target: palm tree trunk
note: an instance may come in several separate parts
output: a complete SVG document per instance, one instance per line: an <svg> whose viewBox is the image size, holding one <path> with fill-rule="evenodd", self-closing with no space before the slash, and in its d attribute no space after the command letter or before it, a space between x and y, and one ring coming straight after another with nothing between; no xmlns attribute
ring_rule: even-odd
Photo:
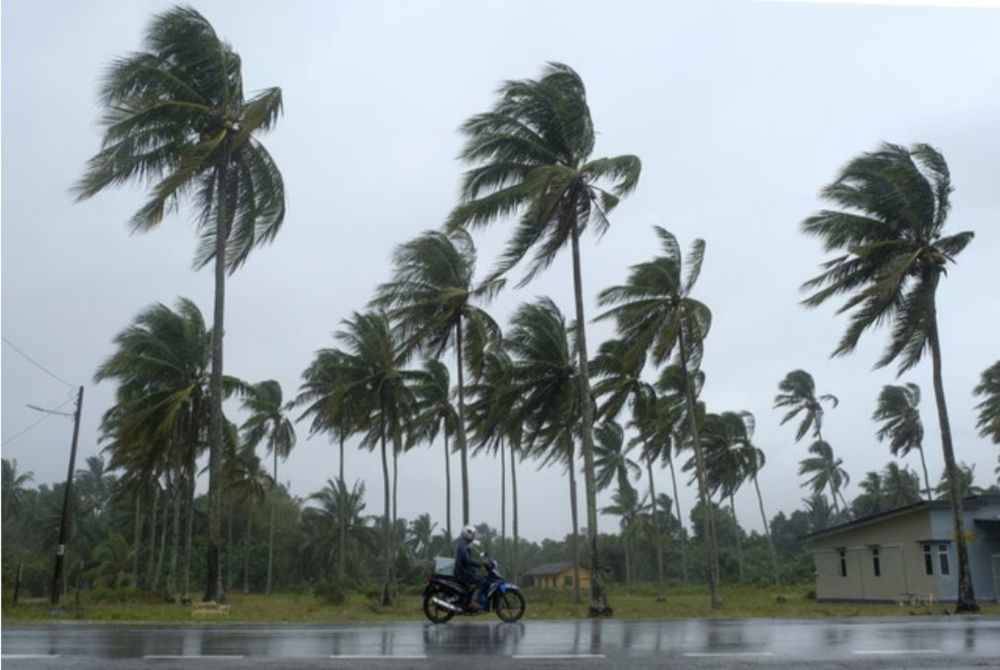
<svg viewBox="0 0 1000 670"><path fill-rule="evenodd" d="M160 496L160 488L158 483L154 478L153 485L153 498L150 515L150 522L149 526L150 532L148 555L147 570L145 584L146 588L151 591L155 590L153 583L155 571L157 526L157 520L158 504Z"/></svg>
<svg viewBox="0 0 1000 670"><path fill-rule="evenodd" d="M178 580L178 567L181 548L180 521L181 506L183 498L183 487L178 476L173 485L173 506L171 540L172 547L170 561L168 565L167 580L165 586L165 594L168 599L174 600L177 596Z"/></svg>
<svg viewBox="0 0 1000 670"><path fill-rule="evenodd" d="M979 612L979 607L975 598L969 563L967 541L965 533L960 485L960 475L955 458L949 419L943 386L942 361L937 323L936 304L936 285L939 277L935 276L929 309L929 328L928 337L932 356L933 380L944 458L948 477L959 573L956 612Z"/></svg>
<svg viewBox="0 0 1000 670"><path fill-rule="evenodd" d="M269 512L269 532L268 551L267 574L265 593L271 596L273 584L273 560L275 525L275 512L277 495L278 477L278 450L273 444L273 476L270 499Z"/></svg>
<svg viewBox="0 0 1000 670"><path fill-rule="evenodd" d="M735 507L734 496L730 494L730 499L731 511L735 526L736 536L736 544L738 563L738 578L741 583L745 581L744 558L742 547L741 530L738 520Z"/></svg>
<svg viewBox="0 0 1000 670"><path fill-rule="evenodd" d="M932 500L932 490L930 485L923 447L922 445L918 447L925 481L925 492L928 500Z"/></svg>
<svg viewBox="0 0 1000 670"><path fill-rule="evenodd" d="M687 555L687 544L684 532L683 518L679 501L677 483L673 458L671 457L669 461L675 505L677 517L680 527L680 542L682 570L682 579L686 585L689 581Z"/></svg>
<svg viewBox="0 0 1000 670"><path fill-rule="evenodd" d="M346 485L344 478L344 435L341 430L339 437L339 477L340 481Z"/></svg>
<svg viewBox="0 0 1000 670"><path fill-rule="evenodd" d="M446 484L446 524L449 541L455 536L452 534L451 497L450 455L449 450L449 437L447 425L447 421L444 421L444 448L445 462Z"/></svg>
<svg viewBox="0 0 1000 670"><path fill-rule="evenodd" d="M517 567L519 531L518 524L518 500L516 470L516 455L517 449L512 442L510 463L511 475L512 501L512 521L513 549L511 561L511 574L516 582L518 576Z"/></svg>
<svg viewBox="0 0 1000 670"><path fill-rule="evenodd" d="M464 386L462 320L460 316L456 325L456 358L458 382L458 423L456 435L460 452L462 488L462 526L470 525L470 514L469 510L470 502L467 443L465 427Z"/></svg>
<svg viewBox="0 0 1000 670"><path fill-rule="evenodd" d="M193 529L194 509L196 468L195 457L193 453L187 468L188 495L186 497L186 518L185 541L183 573L183 594L185 599L190 598L190 580L193 544Z"/></svg>
<svg viewBox="0 0 1000 670"><path fill-rule="evenodd" d="M139 588L140 570L140 550L143 520L141 514L141 491L137 488L134 494L135 501L134 520L133 549L133 571L132 581L135 588Z"/></svg>
<svg viewBox="0 0 1000 670"><path fill-rule="evenodd" d="M626 586L630 586L632 581L631 571L630 550L629 534L627 526L623 524L621 536L624 552L625 582Z"/></svg>
<svg viewBox="0 0 1000 670"><path fill-rule="evenodd" d="M222 537L222 461L224 438L222 405L223 401L223 353L226 253L229 218L226 209L228 190L228 165L231 155L230 141L226 139L223 160L217 169L216 228L214 280L214 307L212 332L212 354L210 384L209 486L208 503L208 538L205 601L224 602L225 595L221 579L220 560Z"/></svg>
<svg viewBox="0 0 1000 670"><path fill-rule="evenodd" d="M233 568L232 562L234 547L234 533L233 529L235 506L232 502L229 506L227 517L227 533L226 560L225 564L226 576L225 583L227 592L232 590L234 585L235 570Z"/></svg>
<svg viewBox="0 0 1000 670"><path fill-rule="evenodd" d="M166 550L167 540L168 518L168 512L170 501L166 500L164 504L164 509L162 515L160 532L159 551L156 562L150 588L151 592L156 593L158 589L163 567Z"/></svg>
<svg viewBox="0 0 1000 670"><path fill-rule="evenodd" d="M686 325L682 320L679 330L679 346L682 370L684 371L684 383L690 430L696 462L696 471L700 498L703 508L709 564L707 568L711 603L713 609L721 608L722 603L718 588L719 580L719 567L717 537L715 531L714 515L707 487L704 457L697 424L695 399L688 368L688 354L685 334Z"/></svg>
<svg viewBox="0 0 1000 670"><path fill-rule="evenodd" d="M381 460L384 489L384 529L383 533L384 553L384 579L381 603L383 607L391 604L390 582L391 576L391 524L390 517L391 511L390 488L388 461L386 450L386 444L384 418L380 422ZM384 407L381 415L384 417Z"/></svg>
<svg viewBox="0 0 1000 670"><path fill-rule="evenodd" d="M506 536L506 461L503 441L501 438L499 446L501 461L501 544L505 553L508 551Z"/></svg>
<svg viewBox="0 0 1000 670"><path fill-rule="evenodd" d="M574 290L582 415L582 447L584 462L585 494L586 498L588 535L592 570L590 615L603 616L611 613L603 583L598 547L598 525L597 502L594 469L593 425L594 421L589 375L589 363L586 338L586 320L584 311L581 260L579 241L579 232L575 209L567 209L567 214L571 219L570 223L572 251Z"/></svg>
<svg viewBox="0 0 1000 670"><path fill-rule="evenodd" d="M773 540L764 508L756 471L753 471L752 476L758 501L764 532L767 540L772 563L774 583L779 586L781 582L780 573L780 568Z"/></svg>
<svg viewBox="0 0 1000 670"><path fill-rule="evenodd" d="M394 443L393 448L392 486L392 515L393 533L395 537L396 525L398 517L397 495L398 489L398 448Z"/></svg>
<svg viewBox="0 0 1000 670"><path fill-rule="evenodd" d="M653 528L657 565L657 583L662 589L663 581L663 559L662 536L657 518L657 500L652 467L653 459L649 458L647 461L647 469L649 481Z"/></svg>
<svg viewBox="0 0 1000 670"><path fill-rule="evenodd" d="M247 504L246 509L246 526L244 540L243 565L243 593L248 595L250 591L249 584L249 560L251 543L252 521L252 505Z"/></svg>
<svg viewBox="0 0 1000 670"><path fill-rule="evenodd" d="M570 492L572 530L572 543L574 582L574 601L578 604L582 602L580 583L580 556L579 537L577 491L575 475L575 465L574 448L571 436L564 438L567 442L568 464ZM592 582L594 577L592 572Z"/></svg>

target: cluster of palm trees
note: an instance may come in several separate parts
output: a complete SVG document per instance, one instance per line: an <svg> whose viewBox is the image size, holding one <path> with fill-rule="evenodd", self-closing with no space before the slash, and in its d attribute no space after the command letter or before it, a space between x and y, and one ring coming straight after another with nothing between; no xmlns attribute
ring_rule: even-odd
<svg viewBox="0 0 1000 670"><path fill-rule="evenodd" d="M362 448L379 452L383 483L383 602L394 598L393 552L403 539L396 529L398 461L413 446L444 438L446 530L451 537L450 456L456 452L460 465L462 524L469 524L469 452L499 454L503 479L510 461L515 559L518 533L516 462L532 457L567 467L576 539L576 471L582 464L593 614L609 613L599 560L597 492L615 484L612 512L621 515L626 536L656 504L654 466L669 465L677 502L674 456L685 451L705 517L707 576L713 606L721 606L714 497L731 502L740 485L753 481L767 529L757 477L765 458L753 441L754 418L746 412L710 413L699 399L706 378L700 368L713 314L694 294L707 246L696 239L685 259L675 235L657 226L660 252L632 268L623 284L600 291L598 320L613 321L617 335L589 358L580 236L589 228L600 236L609 230L611 211L637 186L642 166L635 155L594 158L595 132L582 79L568 66L550 62L538 78L503 82L492 107L465 122L461 198L440 230L429 230L395 249L392 276L362 309L343 321L332 346L317 352L292 403L285 402L276 381L251 385L223 374L225 276L241 267L255 247L273 241L285 218L283 178L258 136L274 126L281 112L281 89L271 88L249 97L244 93L240 57L197 11L179 6L153 18L142 51L113 62L102 87L104 140L77 188L81 199L134 179L150 184L150 199L130 221L134 231L149 231L186 198L195 205L202 237L194 266L215 265L215 299L211 330L190 301L151 307L115 339L117 350L96 375L119 383L115 405L104 417L102 434L136 501L136 538L141 537L142 500L174 518L169 588L188 593L196 462L208 452L208 535L206 599L222 599L225 508L258 499L277 484L277 464L296 444L291 410L340 443L340 472L317 497L316 516L333 515L340 575L364 485L347 486L343 469L344 441L356 436ZM943 389L934 297L946 268L972 239L972 232L943 237L950 185L946 163L932 147L887 145L852 160L822 195L839 207L807 218L802 229L839 252L806 287L810 307L844 294L851 323L835 354L851 353L866 329L892 323L890 346L879 366L899 360L905 372L930 351L946 469L953 483L957 473ZM780 383L776 406L790 408L785 421L803 414L796 438L813 437L803 470L816 492L829 488L839 510L848 476L822 434L823 404L837 399L816 393L811 376L795 370ZM517 266L527 265L516 286L526 286L567 247L571 252L574 302L571 320L546 297L519 306L505 330L485 311ZM509 220L515 228L495 267L479 281L472 231ZM957 484L950 487L959 549L960 609L975 608L967 564ZM252 416L239 430L223 416L223 399L238 393ZM884 399L886 421L919 400L902 386ZM639 465L627 455L637 445L649 478L649 496L641 501L630 481ZM905 429L888 423L883 434L904 452L920 442ZM272 475L265 475L255 451L262 442L273 458ZM986 408L981 425L996 434L996 417ZM454 351L455 384L440 357ZM996 371L983 381L984 394L995 392ZM643 379L647 363L656 368L655 383ZM183 553L178 540L183 516L186 538ZM623 418L637 436L626 442ZM507 535L505 499L500 533ZM158 546L167 546L164 522Z"/></svg>

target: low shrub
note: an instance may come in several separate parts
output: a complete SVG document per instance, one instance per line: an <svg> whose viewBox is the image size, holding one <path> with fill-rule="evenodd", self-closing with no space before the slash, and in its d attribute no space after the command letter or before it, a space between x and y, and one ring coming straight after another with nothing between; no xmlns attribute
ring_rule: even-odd
<svg viewBox="0 0 1000 670"><path fill-rule="evenodd" d="M338 606L344 604L347 598L347 590L337 580L322 580L315 585L313 590L315 595L323 604Z"/></svg>

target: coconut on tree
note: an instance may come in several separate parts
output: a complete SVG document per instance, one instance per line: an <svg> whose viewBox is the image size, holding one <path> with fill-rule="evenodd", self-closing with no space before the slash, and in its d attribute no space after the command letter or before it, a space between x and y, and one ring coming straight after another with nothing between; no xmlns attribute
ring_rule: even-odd
<svg viewBox="0 0 1000 670"><path fill-rule="evenodd" d="M949 169L943 156L927 143L908 147L888 143L852 159L820 194L836 208L822 210L802 221L803 233L820 238L826 251L839 254L822 265L822 272L802 286L810 294L803 303L812 308L839 296L846 299L839 312L850 314L850 323L832 355L841 357L854 351L864 333L881 325L891 326L889 345L875 367L884 367L896 363L900 375L916 366L929 351L932 363L933 381L945 468L949 484L958 565L957 612L978 611L970 570L958 472L944 388L942 351L937 316L937 290L948 269L975 236L971 230L948 235L945 226L951 208L950 197L952 189Z"/></svg>
<svg viewBox="0 0 1000 670"><path fill-rule="evenodd" d="M218 35L209 21L192 7L175 7L154 17L147 29L142 50L115 60L106 72L100 90L104 135L100 151L88 162L84 175L74 189L80 201L111 187L135 181L150 186L149 199L128 222L133 232L146 232L156 227L185 200L194 208L201 239L194 261L196 269L214 262L214 302L211 350L208 537L205 600L224 600L221 563L222 535L223 359L225 276L240 268L254 248L273 241L285 218L284 187L281 172L258 136L274 127L282 111L282 89L273 86L248 96L243 87L242 61L236 51Z"/></svg>

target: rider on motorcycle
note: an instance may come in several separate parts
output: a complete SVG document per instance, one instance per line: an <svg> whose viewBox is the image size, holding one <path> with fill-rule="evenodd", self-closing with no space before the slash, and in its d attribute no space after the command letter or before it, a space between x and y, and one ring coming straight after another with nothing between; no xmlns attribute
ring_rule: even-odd
<svg viewBox="0 0 1000 670"><path fill-rule="evenodd" d="M473 593L478 590L478 609L487 609L485 600L486 592L485 586L486 582L485 578L480 575L480 570L484 567L483 563L474 559L471 554L471 550L476 538L476 529L470 525L464 527L456 546L455 563L454 573L456 578L466 586L467 592L465 606L470 608Z"/></svg>

